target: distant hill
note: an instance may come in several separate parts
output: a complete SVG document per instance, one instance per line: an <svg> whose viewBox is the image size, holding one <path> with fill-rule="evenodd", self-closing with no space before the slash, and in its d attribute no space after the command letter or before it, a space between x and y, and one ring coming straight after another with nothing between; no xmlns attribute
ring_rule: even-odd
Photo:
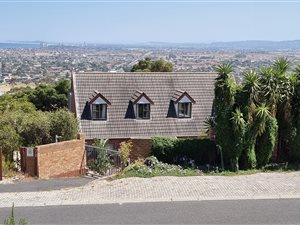
<svg viewBox="0 0 300 225"><path fill-rule="evenodd" d="M22 42L24 41L14 42L0 43L0 48L35 48L43 46L44 47L88 47L111 48L126 48L130 47L153 48L188 48L208 50L232 50L271 51L279 50L282 51L300 51L300 40L278 41L269 41L251 40L248 41L219 42L205 43L183 43L161 42L151 42L131 44L111 44L83 43L52 43L39 41L29 42Z"/></svg>
<svg viewBox="0 0 300 225"><path fill-rule="evenodd" d="M194 48L212 50L290 50L300 50L300 40L284 41L260 41L252 40L250 41L246 41L224 42L201 43L176 43L156 42L152 42L146 43L143 45L150 47L150 46L155 47L171 47L190 48Z"/></svg>

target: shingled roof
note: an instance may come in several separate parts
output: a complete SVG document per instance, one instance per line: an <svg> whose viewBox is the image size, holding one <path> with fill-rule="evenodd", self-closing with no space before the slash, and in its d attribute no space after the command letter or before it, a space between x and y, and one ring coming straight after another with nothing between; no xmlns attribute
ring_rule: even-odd
<svg viewBox="0 0 300 225"><path fill-rule="evenodd" d="M191 102L195 104L196 103L194 99L185 91L180 90L176 90L172 97L172 100L176 103L178 103L182 97L186 95L190 100Z"/></svg>
<svg viewBox="0 0 300 225"><path fill-rule="evenodd" d="M90 96L89 99L89 104L91 104L99 97L105 101L108 105L112 105L111 104L99 91L95 90L94 91Z"/></svg>
<svg viewBox="0 0 300 225"><path fill-rule="evenodd" d="M155 104L153 102L145 93L138 90L136 90L131 99L131 101L134 105L135 104L143 97L145 97L151 104Z"/></svg>
<svg viewBox="0 0 300 225"><path fill-rule="evenodd" d="M80 129L85 134L87 139L100 138L147 138L157 136L185 137L199 136L204 129L204 121L207 117L211 116L214 90L214 81L217 75L214 73L181 73L177 72L175 73L81 73L73 74L72 88L74 92L76 110L76 114L80 122ZM134 101L133 96L137 96L137 90L141 94L145 93L148 98L154 103L151 107L151 120L143 120L135 119L128 115ZM91 120L90 113L89 101L95 90L107 99L111 103L107 108L107 121L101 121ZM177 100L182 89L182 94L187 93L194 101L192 108L192 118L186 118L182 119L170 115L171 109L176 97L173 95L177 92Z"/></svg>

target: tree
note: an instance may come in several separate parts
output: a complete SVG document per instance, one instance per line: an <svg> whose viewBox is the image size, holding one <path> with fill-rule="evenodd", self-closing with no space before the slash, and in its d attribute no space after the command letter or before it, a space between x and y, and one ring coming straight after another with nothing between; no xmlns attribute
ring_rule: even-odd
<svg viewBox="0 0 300 225"><path fill-rule="evenodd" d="M168 62L161 58L161 59L154 61L149 58L145 58L144 60L141 60L136 64L132 67L131 72L172 72L173 70L173 64L170 62Z"/></svg>
<svg viewBox="0 0 300 225"><path fill-rule="evenodd" d="M276 118L269 116L266 122L266 124L265 131L257 138L255 150L257 161L257 167L261 168L262 167L266 165L269 161L272 155L276 142L276 137L278 129L277 121Z"/></svg>
<svg viewBox="0 0 300 225"><path fill-rule="evenodd" d="M69 111L65 109L59 109L59 110L48 113L48 120L50 123L50 136L51 142L55 142L55 137L56 135L61 136L60 140L64 141L66 140L75 139L77 135L78 131L78 122L74 114Z"/></svg>
<svg viewBox="0 0 300 225"><path fill-rule="evenodd" d="M230 64L224 64L217 67L218 76L215 85L215 91L214 108L216 115L216 141L223 151L225 164L233 170L237 170L239 166L244 169L255 168L256 166L261 167L268 163L278 141L288 143L291 138L293 130L291 126L291 100L294 92L295 80L295 76L289 76L287 73L289 67L287 58L278 58L271 67L265 67L260 69L259 73L253 70L248 70L244 72L244 82L238 87L231 77L232 69ZM298 104L295 98L294 105Z"/></svg>
<svg viewBox="0 0 300 225"><path fill-rule="evenodd" d="M0 97L0 114L2 114L16 111L20 111L24 113L34 112L36 110L34 105L30 102L27 101L26 98L14 98L14 96L10 95L4 95Z"/></svg>
<svg viewBox="0 0 300 225"><path fill-rule="evenodd" d="M33 146L51 143L50 128L50 123L49 118L47 114L40 111L35 111L37 112L24 114L20 124L19 125L18 132L22 138L22 144L25 146Z"/></svg>
<svg viewBox="0 0 300 225"><path fill-rule="evenodd" d="M5 126L1 126L0 133L0 146L2 146L4 156L6 161L8 161L12 162L13 160L13 151L14 151L18 150L21 146L21 138L14 128L8 125L3 125Z"/></svg>
<svg viewBox="0 0 300 225"><path fill-rule="evenodd" d="M33 103L39 111L40 110L45 111L49 111L59 109L57 108L67 107L68 99L66 94L57 92L57 91L54 86L42 84L35 88L33 92L28 96L29 101Z"/></svg>
<svg viewBox="0 0 300 225"><path fill-rule="evenodd" d="M239 169L239 159L242 153L242 152L244 145L245 139L246 123L243 117L243 115L239 108L237 108L233 114L232 120L233 124L234 144L234 148L232 149L232 153L230 157L231 159L231 169L235 171L238 171Z"/></svg>
<svg viewBox="0 0 300 225"><path fill-rule="evenodd" d="M232 117L232 113L235 97L236 86L234 78L231 76L232 68L230 64L223 64L217 67L218 78L217 76L216 80L215 87L214 110L216 115L215 122L216 120L216 144L221 146L223 154L224 162L227 165L231 165L233 161L234 161L236 157L233 158L232 151L234 148L235 143L231 140L234 135L234 130L231 119Z"/></svg>

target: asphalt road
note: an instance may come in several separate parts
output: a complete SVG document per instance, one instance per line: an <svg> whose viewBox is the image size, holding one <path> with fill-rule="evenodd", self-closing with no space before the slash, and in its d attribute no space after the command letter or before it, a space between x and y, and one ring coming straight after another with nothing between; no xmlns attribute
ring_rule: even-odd
<svg viewBox="0 0 300 225"><path fill-rule="evenodd" d="M30 224L300 224L300 199L283 199L279 200L243 200L209 201L181 202L136 203L118 204L89 205L73 206L56 206L34 207L27 207L15 208L15 214L17 218L26 218ZM3 207L0 211L0 224L9 213L11 209Z"/></svg>
<svg viewBox="0 0 300 225"><path fill-rule="evenodd" d="M17 181L11 184L0 184L0 193L9 192L29 192L44 191L57 190L65 188L77 187L82 186L88 183L93 180L93 179L85 177L76 177L74 178L61 178L45 180L27 180Z"/></svg>

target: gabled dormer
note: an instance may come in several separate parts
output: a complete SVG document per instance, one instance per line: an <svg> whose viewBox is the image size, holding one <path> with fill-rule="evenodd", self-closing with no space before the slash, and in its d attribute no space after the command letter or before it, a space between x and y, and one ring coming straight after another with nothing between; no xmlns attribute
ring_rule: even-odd
<svg viewBox="0 0 300 225"><path fill-rule="evenodd" d="M89 103L91 112L91 116L92 120L107 120L107 111L108 105L112 105L111 104L99 91L95 90L92 94L89 99Z"/></svg>
<svg viewBox="0 0 300 225"><path fill-rule="evenodd" d="M151 111L151 105L154 105L153 101L143 92L138 90L136 90L134 94L132 96L131 101L133 105L135 113L135 118L138 119L150 119Z"/></svg>
<svg viewBox="0 0 300 225"><path fill-rule="evenodd" d="M180 118L191 118L192 116L192 105L196 103L194 99L185 91L180 90L176 90L173 95L171 100L174 104L176 112L177 117Z"/></svg>

